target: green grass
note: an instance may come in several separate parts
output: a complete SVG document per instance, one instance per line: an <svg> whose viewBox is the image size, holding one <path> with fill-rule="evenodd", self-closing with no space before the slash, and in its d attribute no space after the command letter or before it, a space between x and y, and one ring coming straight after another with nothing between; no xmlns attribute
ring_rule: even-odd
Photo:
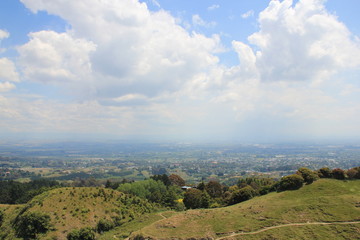
<svg viewBox="0 0 360 240"><path fill-rule="evenodd" d="M232 206L216 209L204 209L188 211L154 223L133 234L140 234L155 238L195 238L208 237L215 238L228 235L233 232L249 232L276 225L292 223L321 222L348 221L360 220L360 181L343 181L328 179L322 179L312 184L305 186L299 190L277 193L273 193L260 197ZM305 227L298 227L300 236L302 235L301 231L308 231L305 229L311 229L324 228L331 229L339 228L350 229L350 226L307 226ZM275 232L288 231L284 229L270 230ZM301 239L312 239L310 238L298 238Z"/></svg>
<svg viewBox="0 0 360 240"><path fill-rule="evenodd" d="M101 188L59 188L44 193L31 200L28 204L15 207L11 206L6 210L7 222L1 226L0 232L7 231L9 236L3 239L13 239L14 233L10 222L20 214L28 212L37 211L48 214L51 219L51 223L54 229L41 237L41 239L66 239L66 236L71 230L89 226L94 228L100 219L116 220L119 224L123 224L154 210L154 206L148 202L136 197L113 190Z"/></svg>

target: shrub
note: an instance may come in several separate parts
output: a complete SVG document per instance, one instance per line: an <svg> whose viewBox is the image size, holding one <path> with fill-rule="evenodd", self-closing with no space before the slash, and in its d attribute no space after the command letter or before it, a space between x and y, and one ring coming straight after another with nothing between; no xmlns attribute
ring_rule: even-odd
<svg viewBox="0 0 360 240"><path fill-rule="evenodd" d="M304 181L303 177L297 174L294 174L283 177L280 181L279 185L279 189L280 191L291 190L295 190L301 188L304 182Z"/></svg>
<svg viewBox="0 0 360 240"><path fill-rule="evenodd" d="M346 172L346 173L350 180L351 179L360 179L360 167L355 167L350 169Z"/></svg>
<svg viewBox="0 0 360 240"><path fill-rule="evenodd" d="M115 226L114 222L110 220L106 219L101 219L97 224L96 228L97 232L101 233L107 231L108 231L114 228Z"/></svg>
<svg viewBox="0 0 360 240"><path fill-rule="evenodd" d="M16 218L14 228L18 237L29 238L36 238L37 234L42 233L46 233L51 227L50 220L50 216L46 214L39 212L29 212L19 216Z"/></svg>
<svg viewBox="0 0 360 240"><path fill-rule="evenodd" d="M316 172L318 172L318 176L321 178L331 178L332 176L331 171L328 167L324 167L320 169Z"/></svg>
<svg viewBox="0 0 360 240"><path fill-rule="evenodd" d="M68 234L67 237L68 240L95 240L95 234L94 230L90 227L87 227L79 229L75 229Z"/></svg>
<svg viewBox="0 0 360 240"><path fill-rule="evenodd" d="M303 177L304 181L306 184L310 184L317 180L318 178L317 174L311 170L307 168L299 168L297 172L297 174L301 175Z"/></svg>
<svg viewBox="0 0 360 240"><path fill-rule="evenodd" d="M346 178L345 171L339 168L335 168L337 169L333 169L331 173L332 173L332 177L336 179L342 180Z"/></svg>
<svg viewBox="0 0 360 240"><path fill-rule="evenodd" d="M230 203L233 204L234 204L248 200L256 196L256 192L251 186L247 186L233 192L231 196Z"/></svg>

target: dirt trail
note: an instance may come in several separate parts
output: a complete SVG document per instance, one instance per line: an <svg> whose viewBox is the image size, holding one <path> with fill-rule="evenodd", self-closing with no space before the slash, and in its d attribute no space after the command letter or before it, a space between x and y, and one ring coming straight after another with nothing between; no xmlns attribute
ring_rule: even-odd
<svg viewBox="0 0 360 240"><path fill-rule="evenodd" d="M265 228L255 231L249 232L233 233L227 236L217 238L214 240L220 240L238 236L245 235L252 235L267 231L273 229L292 226L297 226L316 225L339 225L356 224L360 224L360 221L348 221L346 222L316 222L298 223L284 224Z"/></svg>

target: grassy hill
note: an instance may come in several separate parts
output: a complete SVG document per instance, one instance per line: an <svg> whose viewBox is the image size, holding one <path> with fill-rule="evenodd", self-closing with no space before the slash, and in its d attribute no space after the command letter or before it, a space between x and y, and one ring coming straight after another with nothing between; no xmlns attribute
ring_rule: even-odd
<svg viewBox="0 0 360 240"><path fill-rule="evenodd" d="M0 228L0 240L17 239L12 224L16 218L30 212L40 212L49 215L53 230L39 236L39 239L66 239L66 235L73 229L77 229L88 226L95 227L101 218L120 223L117 228L96 237L100 240L134 238L139 235L145 237L155 239L261 239L360 239L360 181L343 181L331 179L321 179L296 191L287 191L279 193L273 193L231 206L222 208L191 210L184 212L153 212L154 206L148 202L117 191L101 188L61 188L52 190L36 197L26 205L0 205L5 217Z"/></svg>
<svg viewBox="0 0 360 240"><path fill-rule="evenodd" d="M36 197L27 204L14 206L8 205L2 205L0 208L5 209L5 218L1 227L0 239L15 239L15 232L11 224L16 218L29 212L39 212L44 213L50 216L50 220L53 230L44 235L40 236L41 239L66 239L66 236L71 230L89 226L94 228L100 219L107 219L120 225L152 211L155 207L148 202L136 197L116 191L102 188L58 188L42 194Z"/></svg>
<svg viewBox="0 0 360 240"><path fill-rule="evenodd" d="M330 179L321 179L296 191L289 191L278 193L273 193L235 205L223 208L192 210L177 214L155 222L130 235L134 237L138 235L155 239L185 239L189 238L234 239L353 239L360 239L360 181L342 181ZM325 223L344 222L352 222L357 220L359 223L348 224L321 225ZM280 227L271 229L274 225ZM267 231L255 232L262 229ZM246 234L253 232L256 234Z"/></svg>

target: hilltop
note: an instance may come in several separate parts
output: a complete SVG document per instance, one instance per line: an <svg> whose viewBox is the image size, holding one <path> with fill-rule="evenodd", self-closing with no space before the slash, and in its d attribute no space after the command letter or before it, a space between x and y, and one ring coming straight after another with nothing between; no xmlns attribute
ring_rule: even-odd
<svg viewBox="0 0 360 240"><path fill-rule="evenodd" d="M193 238L198 239L202 238L217 239L291 239L355 239L359 236L360 228L360 181L342 181L331 179L321 179L311 184L305 186L299 190L274 193L259 197L228 207L213 209L190 210L153 223L132 234L130 237L141 236L153 239L186 239ZM251 232L255 231L256 235L246 234ZM334 225L323 225L326 223L334 223ZM340 222L346 223L341 226Z"/></svg>
<svg viewBox="0 0 360 240"><path fill-rule="evenodd" d="M91 227L95 228L97 224L100 220L105 220L115 225L120 225L135 219L143 214L148 213L154 210L154 205L140 198L127 194L122 193L118 191L101 188L82 187L84 188L67 187L69 188L60 188L49 191L37 196L28 203L23 205L1 205L0 208L4 209L4 220L1 228L0 239L16 239L16 233L14 229L14 222L29 213L40 213L49 216L51 229L45 234L37 236L41 239L66 239L66 235L74 229L79 229L85 227Z"/></svg>

